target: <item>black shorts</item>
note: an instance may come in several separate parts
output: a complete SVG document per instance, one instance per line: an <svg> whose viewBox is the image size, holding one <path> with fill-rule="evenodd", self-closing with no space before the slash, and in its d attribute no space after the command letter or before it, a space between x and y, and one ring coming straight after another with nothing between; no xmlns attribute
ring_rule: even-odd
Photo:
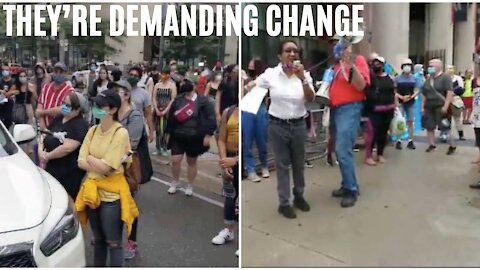
<svg viewBox="0 0 480 270"><path fill-rule="evenodd" d="M475 136L475 145L478 147L480 147L480 128L474 128Z"/></svg>
<svg viewBox="0 0 480 270"><path fill-rule="evenodd" d="M209 147L203 146L203 138L188 139L182 139L172 136L169 141L169 148L171 151L171 155L181 155L185 154L189 157L195 158L203 154L209 150Z"/></svg>
<svg viewBox="0 0 480 270"><path fill-rule="evenodd" d="M443 108L439 107L425 107L424 114L422 118L422 124L425 129L429 131L434 131L440 124L443 118L441 110Z"/></svg>

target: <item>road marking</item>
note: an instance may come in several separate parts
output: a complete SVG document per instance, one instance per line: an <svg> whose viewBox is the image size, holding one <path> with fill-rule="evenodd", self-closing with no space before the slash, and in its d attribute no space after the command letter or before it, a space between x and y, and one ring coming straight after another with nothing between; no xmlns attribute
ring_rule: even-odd
<svg viewBox="0 0 480 270"><path fill-rule="evenodd" d="M209 203L220 207L223 208L224 206L223 202L220 202L216 200L209 198L200 194L194 192L193 195L193 197L200 199ZM167 185L165 186L170 186L170 182L160 179L154 176L151 179L162 184ZM178 189L183 192L186 190L182 187L180 187L176 189Z"/></svg>

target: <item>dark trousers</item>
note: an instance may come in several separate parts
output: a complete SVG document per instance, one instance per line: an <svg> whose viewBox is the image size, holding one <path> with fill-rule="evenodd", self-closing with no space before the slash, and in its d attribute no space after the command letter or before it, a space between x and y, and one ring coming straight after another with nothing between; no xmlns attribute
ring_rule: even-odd
<svg viewBox="0 0 480 270"><path fill-rule="evenodd" d="M238 197L239 183L239 168L238 164L232 168L233 172L233 179L229 180L224 180L223 187L223 195L225 196L224 211L224 216L225 224L233 224L238 221L238 217L236 214L236 202ZM234 155L227 155L231 157Z"/></svg>
<svg viewBox="0 0 480 270"><path fill-rule="evenodd" d="M138 216L134 221L132 225L132 228L130 236L129 235L128 240L130 240L136 242L137 240L137 234L138 220ZM135 192L131 192L132 197L134 198L136 193Z"/></svg>
<svg viewBox="0 0 480 270"><path fill-rule="evenodd" d="M269 138L273 149L277 173L277 191L278 193L280 206L286 206L290 205L290 197L291 193L290 188L290 172L289 167L291 164L292 168L294 190L294 195L299 196L303 196L305 184L304 176L305 154L305 141L307 133L306 124L304 120L292 123L293 122L288 123L273 119L271 119L269 123Z"/></svg>
<svg viewBox="0 0 480 270"><path fill-rule="evenodd" d="M388 132L392 120L394 115L393 110L388 112L376 112L372 114L371 119L374 129L374 143L377 147L377 153L379 156L383 156L385 147L387 143Z"/></svg>
<svg viewBox="0 0 480 270"><path fill-rule="evenodd" d="M110 254L110 267L124 267L124 253L122 243L123 222L121 219L121 213L120 200L112 202L101 202L100 206L96 209L88 209L88 216L90 221L90 225L94 236L94 267L103 267L107 266L107 255Z"/></svg>

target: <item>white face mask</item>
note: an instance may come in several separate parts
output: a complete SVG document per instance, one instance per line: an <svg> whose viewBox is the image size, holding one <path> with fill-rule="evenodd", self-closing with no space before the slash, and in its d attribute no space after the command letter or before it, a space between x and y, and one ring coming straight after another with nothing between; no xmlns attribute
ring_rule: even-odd
<svg viewBox="0 0 480 270"><path fill-rule="evenodd" d="M216 81L218 82L222 80L222 76L221 75L217 75L215 78L215 82Z"/></svg>
<svg viewBox="0 0 480 270"><path fill-rule="evenodd" d="M410 73L411 71L411 66L407 65L405 65L402 70L403 70L404 73Z"/></svg>

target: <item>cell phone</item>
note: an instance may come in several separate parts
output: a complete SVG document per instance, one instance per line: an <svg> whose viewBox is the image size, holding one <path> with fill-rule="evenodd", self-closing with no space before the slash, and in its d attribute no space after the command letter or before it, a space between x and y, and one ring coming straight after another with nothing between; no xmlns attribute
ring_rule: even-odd
<svg viewBox="0 0 480 270"><path fill-rule="evenodd" d="M293 61L293 64L296 65L300 65L301 63L301 61L300 60L297 60Z"/></svg>

